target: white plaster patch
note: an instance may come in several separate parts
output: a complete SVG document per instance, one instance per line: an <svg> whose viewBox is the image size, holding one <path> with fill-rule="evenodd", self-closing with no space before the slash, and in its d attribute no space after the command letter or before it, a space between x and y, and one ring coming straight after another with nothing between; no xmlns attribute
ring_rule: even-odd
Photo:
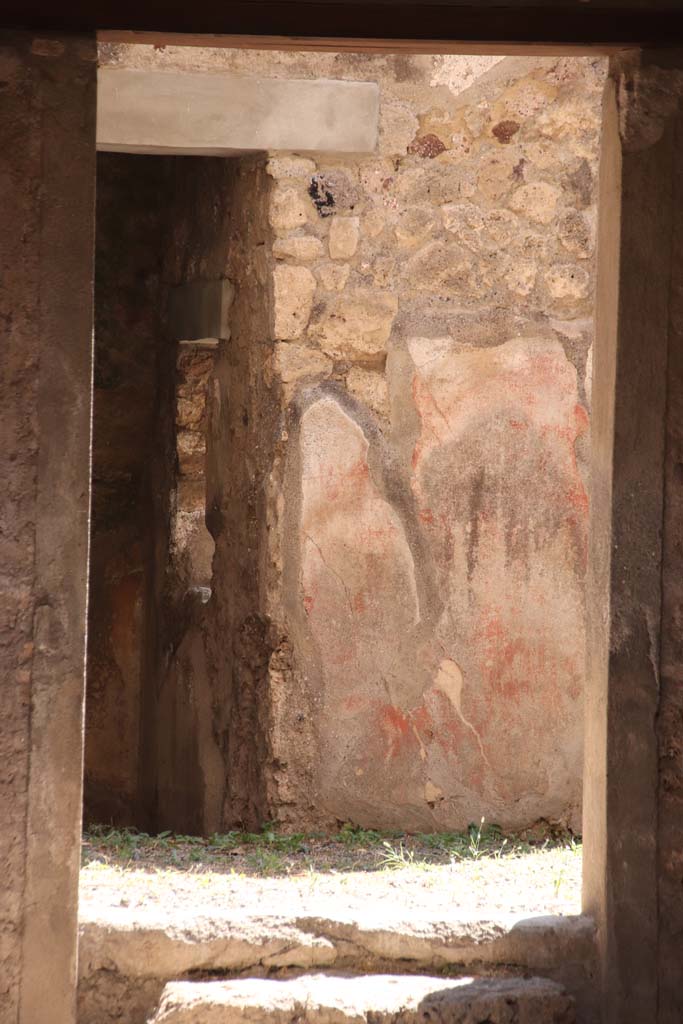
<svg viewBox="0 0 683 1024"><path fill-rule="evenodd" d="M457 714L462 718L461 704L463 681L463 675L457 663L450 659L443 659L440 664L435 685L449 700L453 706Z"/></svg>
<svg viewBox="0 0 683 1024"><path fill-rule="evenodd" d="M407 343L409 352L415 366L420 369L427 364L437 359L440 359L447 355L452 348L453 342L452 338L447 337L429 338L418 337L409 339Z"/></svg>
<svg viewBox="0 0 683 1024"><path fill-rule="evenodd" d="M502 56L459 55L444 55L439 63L435 62L435 67L431 77L430 85L434 87L442 85L447 86L455 95L472 86L480 78L498 64L506 58Z"/></svg>
<svg viewBox="0 0 683 1024"><path fill-rule="evenodd" d="M462 708L462 693L464 681L462 671L455 661L451 659L443 659L440 664L435 684L435 688L439 690L447 697L461 721L474 735L478 743L483 759L487 761L486 755L479 734L473 725L464 715Z"/></svg>

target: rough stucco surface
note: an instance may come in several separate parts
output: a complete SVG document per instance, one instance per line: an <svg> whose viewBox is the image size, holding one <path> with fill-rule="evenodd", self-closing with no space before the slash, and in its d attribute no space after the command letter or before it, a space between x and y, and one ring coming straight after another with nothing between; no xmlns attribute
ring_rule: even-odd
<svg viewBox="0 0 683 1024"><path fill-rule="evenodd" d="M13 883L3 887L0 908L2 944L0 993L3 1024L18 1020L22 900L25 872L26 791L28 782L28 714L34 604L32 571L35 542L36 431L35 408L37 395L36 356L28 357L23 336L32 334L32 319L35 315L35 295L28 294L24 308L14 308L3 386L3 474L13 473L10 505L3 514L3 584L2 607L3 668L9 684L4 687L1 761L3 766L1 800L3 827L0 854L4 877ZM38 132L38 114L23 124L20 116L30 113L17 104L17 122L2 121L3 138L17 143L22 129L27 145L14 150L15 167L7 167L6 152L3 162L21 224L29 245L19 246L19 230L2 232L2 309L9 318L13 279L10 268L32 278L37 275L38 210L32 208L32 191L26 184L37 175L38 144L32 154L29 139ZM3 37L1 55L4 78L13 81L12 98L14 102L31 77L29 68L20 74L19 55Z"/></svg>
<svg viewBox="0 0 683 1024"><path fill-rule="evenodd" d="M76 973L77 896L80 830L82 716L86 589L94 184L95 42L81 37L37 39L28 34L3 33L0 37L0 78L4 87L0 119L0 172L4 220L0 240L0 317L3 333L0 397L2 409L0 548L0 677L3 697L0 730L0 1019L3 1024L69 1024L73 1019Z"/></svg>
<svg viewBox="0 0 683 1024"><path fill-rule="evenodd" d="M208 524L216 543L211 598L202 626L212 700L211 730L227 777L221 822L275 818L292 825L350 819L368 825L426 828L460 827L483 817L511 827L542 817L580 825L584 581L587 510L586 470L592 326L595 189L604 63L587 59L396 57L103 46L100 57L108 66L174 68L298 78L330 77L380 83L379 151L366 157L267 153L267 173L248 178L250 214L236 213L248 193L232 201L231 268L216 273L231 276L251 263L243 299L236 281L233 339L218 349L208 424Z"/></svg>
<svg viewBox="0 0 683 1024"><path fill-rule="evenodd" d="M328 753L320 768L323 799L340 818L357 816L399 827L407 821L424 828L469 820L485 807L488 819L527 821L538 815L539 795L546 816L561 817L577 800L580 730L576 718L582 682L581 576L584 560L585 494L573 447L586 428L586 413L577 405L575 375L559 343L534 339L458 355L443 341L410 346L418 363L411 382L423 420L411 461L410 490L395 510L375 476L392 474L377 451L380 470L373 478L367 441L360 426L331 398L318 399L303 414L301 427L302 529L301 578L304 610L322 669L319 737ZM522 737L528 756L512 757L513 737ZM518 494L534 493L532 508L520 507Z"/></svg>

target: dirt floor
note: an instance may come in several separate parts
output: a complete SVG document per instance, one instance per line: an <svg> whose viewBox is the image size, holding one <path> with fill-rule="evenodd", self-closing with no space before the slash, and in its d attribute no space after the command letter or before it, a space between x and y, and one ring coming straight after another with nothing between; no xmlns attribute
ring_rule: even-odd
<svg viewBox="0 0 683 1024"><path fill-rule="evenodd" d="M460 833L410 835L378 832L345 826L335 835L284 835L266 827L260 834L233 832L207 839L163 833L155 837L129 830L91 828L84 836L81 878L81 901L102 906L162 906L179 909L293 906L300 910L321 901L351 906L370 902L392 913L418 908L457 913L579 914L582 860L580 839L540 828L518 836L505 836L497 828L480 825Z"/></svg>

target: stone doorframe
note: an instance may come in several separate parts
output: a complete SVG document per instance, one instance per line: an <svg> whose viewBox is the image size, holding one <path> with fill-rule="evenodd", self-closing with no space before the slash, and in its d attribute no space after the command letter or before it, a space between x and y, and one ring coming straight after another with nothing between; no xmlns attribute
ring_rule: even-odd
<svg viewBox="0 0 683 1024"><path fill-rule="evenodd" d="M15 83L0 117L9 169L9 202L20 211L18 226L35 225L31 263L20 250L7 256L23 269L12 292L0 294L21 330L10 331L8 356L19 368L3 412L12 428L28 411L26 424L14 431L35 455L34 475L17 513L36 556L19 565L26 611L10 585L10 623L22 620L25 637L23 653L12 650L1 672L27 695L3 723L0 738L27 770L11 776L6 809L14 829L0 848L3 872L18 869L17 882L4 904L10 1009L7 1024L75 1024L76 932L86 611L91 383L95 133L94 40L79 37L43 38L17 33L2 38L1 54ZM613 58L606 94L600 201L597 332L594 366L591 543L588 595L589 641L586 711L584 906L598 924L600 985L605 1024L637 1024L657 1020L659 1000L657 945L659 933L657 838L658 753L655 726L659 703L665 447L674 193L674 150L678 76L643 54ZM23 150L14 146L19 124L28 141ZM15 481L16 459L9 459L8 480Z"/></svg>

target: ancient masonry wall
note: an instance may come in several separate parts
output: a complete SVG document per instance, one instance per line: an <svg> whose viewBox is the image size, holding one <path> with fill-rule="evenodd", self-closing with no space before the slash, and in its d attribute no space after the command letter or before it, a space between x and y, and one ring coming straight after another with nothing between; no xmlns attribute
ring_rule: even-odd
<svg viewBox="0 0 683 1024"><path fill-rule="evenodd" d="M271 231L268 221L269 184L263 155L233 159L176 159L173 234L165 272L170 285L226 280L232 297L229 329L214 350L180 346L176 382L176 439L178 474L174 512L174 542L169 563L166 656L160 672L156 719L158 824L209 833L241 820L253 824L267 816L264 775L267 739L269 625L262 611L260 559L265 518L265 481L271 465L279 405L265 376L266 357L270 351L271 271Z"/></svg>
<svg viewBox="0 0 683 1024"><path fill-rule="evenodd" d="M604 65L589 59L378 57L107 47L101 57L112 65L198 68L234 74L375 80L381 91L379 151L356 159L326 154L273 153L245 165L233 200L228 277L237 275L233 338L218 351L215 375L209 385L207 522L216 544L210 602L202 613L201 642L188 674L206 678L212 711L200 745L222 795L204 823L276 819L294 825L351 820L367 825L425 829L459 827L482 817L511 827L542 818L580 824L580 813L588 426L597 158Z"/></svg>
<svg viewBox="0 0 683 1024"><path fill-rule="evenodd" d="M490 79L451 102L433 98L382 143L383 153L371 160L270 161L276 185L270 216L276 233L274 364L291 402L291 448L282 482L290 528L283 531L283 586L271 608L285 607L295 648L315 693L320 805L338 818L393 827L454 827L481 818L516 826L541 817L580 825L584 574L587 506L585 467L588 437L586 372L591 336L595 161L602 76L590 65L564 62L524 69L501 62Z"/></svg>

